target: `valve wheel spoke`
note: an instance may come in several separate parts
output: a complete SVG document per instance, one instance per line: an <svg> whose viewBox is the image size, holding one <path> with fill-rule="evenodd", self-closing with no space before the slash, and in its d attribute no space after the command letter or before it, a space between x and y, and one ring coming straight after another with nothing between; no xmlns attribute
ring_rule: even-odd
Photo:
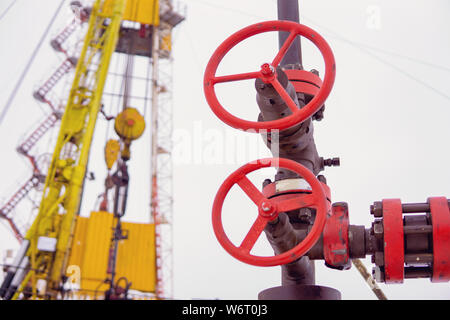
<svg viewBox="0 0 450 320"><path fill-rule="evenodd" d="M261 77L261 73L262 72L259 71L255 72L244 73L229 75L214 77L212 79L212 83L214 84L218 83L229 82L245 80L253 79Z"/></svg>
<svg viewBox="0 0 450 320"><path fill-rule="evenodd" d="M246 176L243 176L237 183L241 188L258 207L263 201L267 201L267 199L255 186Z"/></svg>
<svg viewBox="0 0 450 320"><path fill-rule="evenodd" d="M297 35L297 33L293 31L291 31L288 37L285 41L283 45L277 54L272 63L272 65L275 69L278 66L282 59L293 42Z"/></svg>
<svg viewBox="0 0 450 320"><path fill-rule="evenodd" d="M256 242L263 231L268 222L268 219L259 215L255 221L244 239L239 247L239 249L240 249L246 253L250 253Z"/></svg>
<svg viewBox="0 0 450 320"><path fill-rule="evenodd" d="M275 89L285 102L289 108L293 113L295 113L300 110L293 100L286 91L276 78L275 78L271 81L270 82Z"/></svg>

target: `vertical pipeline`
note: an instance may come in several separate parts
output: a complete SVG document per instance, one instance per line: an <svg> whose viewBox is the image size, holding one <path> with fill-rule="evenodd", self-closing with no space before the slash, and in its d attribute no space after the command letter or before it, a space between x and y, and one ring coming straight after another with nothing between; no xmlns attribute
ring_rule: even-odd
<svg viewBox="0 0 450 320"><path fill-rule="evenodd" d="M314 262L305 256L287 265L281 266L282 272L282 285L301 284L306 284L311 285L315 284L315 269ZM298 0L277 0L277 4L278 20L287 20L299 23L299 9ZM281 68L290 65L297 65L297 69L303 69L302 64L302 57L300 37L296 37L280 63ZM279 32L279 48L281 48L289 35L289 32Z"/></svg>
<svg viewBox="0 0 450 320"><path fill-rule="evenodd" d="M299 9L298 0L277 0L278 20L285 20L294 22L299 23ZM283 67L287 65L291 65L298 64L302 67L302 57L300 37L296 37L296 38L286 53L281 62L279 66ZM286 40L289 34L288 32L279 32L279 48L281 48L283 44Z"/></svg>

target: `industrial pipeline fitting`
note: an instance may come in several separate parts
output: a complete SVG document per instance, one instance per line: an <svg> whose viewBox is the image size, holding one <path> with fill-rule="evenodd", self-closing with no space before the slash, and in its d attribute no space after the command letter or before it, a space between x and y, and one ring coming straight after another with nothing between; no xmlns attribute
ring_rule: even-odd
<svg viewBox="0 0 450 320"><path fill-rule="evenodd" d="M340 270L349 269L351 260L371 256L371 260L374 265L373 275L377 282L383 282L388 284L403 283L404 279L421 278L428 278L433 282L448 282L450 278L450 200L444 197L429 197L426 203L401 203L400 199L385 199L371 205L370 212L375 216L375 220L369 228L362 226L349 224L349 215L348 204L344 202L332 203L331 214L327 219L322 233L316 243L306 254L311 260L324 260L327 267ZM309 230L295 229L287 222L287 214L279 214L280 222L276 224L271 224L266 229L269 242L273 245L284 250L289 250L305 238Z"/></svg>
<svg viewBox="0 0 450 320"><path fill-rule="evenodd" d="M249 26L231 35L214 52L206 68L204 76L204 93L211 110L224 122L234 128L260 133L268 148L277 152L272 158L261 159L245 164L228 176L219 188L213 203L212 220L215 235L222 247L235 258L245 263L258 266L282 266L282 286L264 290L259 295L259 299L340 299L340 292L334 289L315 285L314 260L324 260L326 266L333 269L346 270L350 268L353 260L371 255L374 265L373 274L377 282L402 283L405 278L430 278L432 282L450 281L450 221L449 200L444 197L432 197L424 204L402 204L399 199L387 199L373 204L370 211L376 219L370 228L349 224L349 210L346 202L332 202L330 189L326 183L325 177L318 174L327 166L340 166L339 158L324 159L318 155L313 135L313 120L323 120L324 103L330 92L334 82L336 68L332 51L324 39L312 29L291 21L268 21ZM221 76L215 75L222 58L236 45L251 36L271 31L288 33L283 40L280 35L280 49L271 63L263 63L259 71ZM229 190L237 184L256 206L257 217L239 245L232 243L224 231L222 220L222 207ZM257 121L243 120L226 111L217 98L214 86L219 83L239 81L255 79L256 101L260 111ZM300 34L313 42L322 53L325 63L325 72L323 81L316 70L304 71L300 63L281 63L290 49L290 56L295 58L296 54L290 48ZM265 179L261 191L246 177L249 173L267 167L278 168L274 179ZM258 256L250 253L263 231L274 252L274 256ZM374 291L378 298L386 299L383 293Z"/></svg>

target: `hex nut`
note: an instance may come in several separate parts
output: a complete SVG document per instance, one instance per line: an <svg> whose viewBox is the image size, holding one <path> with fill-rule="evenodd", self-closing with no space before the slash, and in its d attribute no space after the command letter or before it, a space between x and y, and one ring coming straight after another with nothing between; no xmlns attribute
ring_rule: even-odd
<svg viewBox="0 0 450 320"><path fill-rule="evenodd" d="M383 271L382 271L380 267L377 266L373 268L372 273L372 274L374 278L377 282L385 282L385 275Z"/></svg>
<svg viewBox="0 0 450 320"><path fill-rule="evenodd" d="M378 239L383 239L384 230L383 225L381 221L375 221L374 226L373 224L374 236Z"/></svg>
<svg viewBox="0 0 450 320"><path fill-rule="evenodd" d="M370 206L370 213L376 217L381 218L383 215L383 209L382 202L380 201L375 201L374 204Z"/></svg>
<svg viewBox="0 0 450 320"><path fill-rule="evenodd" d="M384 266L384 253L379 251L377 251L376 253L375 251L374 257L375 259L374 263L378 266Z"/></svg>

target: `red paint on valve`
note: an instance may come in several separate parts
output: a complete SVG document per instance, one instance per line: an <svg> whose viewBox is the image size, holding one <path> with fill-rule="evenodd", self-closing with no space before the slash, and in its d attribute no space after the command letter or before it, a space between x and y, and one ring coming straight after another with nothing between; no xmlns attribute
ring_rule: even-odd
<svg viewBox="0 0 450 320"><path fill-rule="evenodd" d="M212 215L212 220L214 232L219 242L228 253L240 261L257 266L273 266L286 264L297 260L310 250L320 237L325 224L328 208L328 204L325 192L320 181L306 168L294 161L281 158L262 159L246 164L234 172L223 182L216 195L213 206ZM292 249L278 255L268 257L252 255L251 251L268 222L274 220L280 212L286 212L306 207L316 209L316 218L313 226L305 239ZM295 172L307 181L311 187L311 193L287 199L269 199L245 176L251 172L265 167L281 167ZM229 191L236 183L258 207L257 216L249 231L239 246L234 245L227 236L224 230L222 222L222 206Z"/></svg>
<svg viewBox="0 0 450 320"><path fill-rule="evenodd" d="M225 40L215 51L209 61L204 74L204 91L207 102L214 113L225 123L235 128L242 130L253 130L257 132L263 131L280 130L288 128L304 121L316 113L324 103L330 93L334 83L336 69L334 57L331 49L327 43L317 32L306 26L290 21L267 21L246 27L235 33ZM310 40L321 51L325 64L325 73L323 83L314 98L305 106L299 109L287 92L277 79L275 70L279 65L282 59L297 36L303 36ZM218 100L215 90L215 85L221 83L253 79L258 78L272 85L291 110L292 114L286 117L275 120L262 122L245 120L237 117L228 112L221 104ZM284 31L289 32L289 36L271 63L266 63L262 65L261 70L252 72L221 76L216 76L216 72L221 61L228 52L239 43L252 36L262 33Z"/></svg>

